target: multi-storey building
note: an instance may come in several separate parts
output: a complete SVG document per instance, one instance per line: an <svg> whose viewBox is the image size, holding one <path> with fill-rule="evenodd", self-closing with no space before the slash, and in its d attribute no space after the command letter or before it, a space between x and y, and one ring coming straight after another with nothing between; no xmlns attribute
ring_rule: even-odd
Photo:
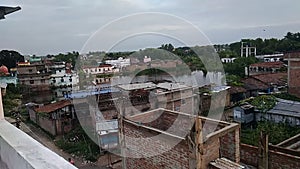
<svg viewBox="0 0 300 169"><path fill-rule="evenodd" d="M296 95L294 96L300 97L300 52L294 52L292 53L288 53L284 55L284 59L288 60L288 90L289 94Z"/></svg>
<svg viewBox="0 0 300 169"><path fill-rule="evenodd" d="M72 90L76 90L80 88L78 87L79 81L79 76L73 71L68 67L65 66L67 65L63 62L58 62L51 66L49 66L52 74L50 76L50 83L55 89L54 93L56 97L62 97L72 92Z"/></svg>
<svg viewBox="0 0 300 169"><path fill-rule="evenodd" d="M17 73L18 79L20 84L28 86L32 91L41 91L50 90L49 79L50 81L50 75L51 73L44 64L31 64L28 62L23 63L23 62L17 64Z"/></svg>

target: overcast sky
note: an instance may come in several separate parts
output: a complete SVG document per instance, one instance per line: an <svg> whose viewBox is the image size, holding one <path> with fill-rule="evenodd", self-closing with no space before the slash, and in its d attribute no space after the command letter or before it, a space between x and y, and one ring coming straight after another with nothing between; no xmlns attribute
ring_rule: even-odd
<svg viewBox="0 0 300 169"><path fill-rule="evenodd" d="M288 32L300 32L300 0L254 0L250 1L236 0L21 0L1 0L0 5L21 6L22 10L6 16L6 19L0 21L0 49L12 49L18 51L23 54L32 54L41 55L63 53L71 51L80 51L95 32L108 23L119 18L136 13L149 12L161 12L179 17L194 25L214 44L228 43L238 41L243 38L258 38L256 37L268 38L272 37L281 38ZM170 38L166 38L161 36L151 36L147 34L145 39L132 38L128 40L117 49L124 50L136 50L140 48L152 47L156 47L163 43L173 42ZM113 36L119 32L125 32L133 29L128 25L134 25L144 29L145 23L137 21L138 23L132 24L136 20L132 19L118 26L118 29L110 29L99 43L97 49L101 50L105 50L104 43L110 41L110 36ZM153 30L168 32L168 31L189 32L184 26L168 26L171 21L167 19L156 19L155 25L150 23L146 24L147 28L153 26ZM199 38L187 33L187 37L192 38Z"/></svg>

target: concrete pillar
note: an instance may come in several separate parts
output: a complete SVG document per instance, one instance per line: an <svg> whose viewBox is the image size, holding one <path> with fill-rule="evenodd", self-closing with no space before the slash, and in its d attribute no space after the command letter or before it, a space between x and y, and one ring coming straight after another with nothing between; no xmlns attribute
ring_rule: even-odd
<svg viewBox="0 0 300 169"><path fill-rule="evenodd" d="M2 95L1 86L0 88L0 120L3 120L4 118L3 104L2 101Z"/></svg>
<svg viewBox="0 0 300 169"><path fill-rule="evenodd" d="M244 46L243 48L243 42L241 42L241 58L243 55Z"/></svg>

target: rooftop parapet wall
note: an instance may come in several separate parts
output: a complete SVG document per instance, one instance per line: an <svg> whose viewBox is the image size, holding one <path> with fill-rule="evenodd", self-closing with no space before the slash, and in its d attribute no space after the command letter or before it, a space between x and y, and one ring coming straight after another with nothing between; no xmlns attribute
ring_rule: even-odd
<svg viewBox="0 0 300 169"><path fill-rule="evenodd" d="M4 120L0 120L0 158L3 163L10 169L62 169L60 168L67 169L76 169L76 167L71 164L67 161L61 157L45 147L41 144L9 123Z"/></svg>
<svg viewBox="0 0 300 169"><path fill-rule="evenodd" d="M227 137L228 133L234 136L233 139L227 139L226 144L232 144L237 146L223 146L221 151L227 151L228 147L230 152L221 157L232 156L233 162L239 162L239 125L234 123L229 123L198 116L167 110L161 108L127 118L122 120L124 125L120 130L125 135L124 139L125 145L125 153L127 157L123 158L126 168L147 168L146 166L153 166L150 168L207 168L209 163L210 162L220 157L221 138ZM195 128L199 125L199 129Z"/></svg>

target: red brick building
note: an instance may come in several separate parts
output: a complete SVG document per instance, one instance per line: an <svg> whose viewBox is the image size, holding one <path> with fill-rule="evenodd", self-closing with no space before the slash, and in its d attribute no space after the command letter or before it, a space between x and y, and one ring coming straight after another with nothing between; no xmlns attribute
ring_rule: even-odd
<svg viewBox="0 0 300 169"><path fill-rule="evenodd" d="M288 60L288 90L289 94L294 95L298 97L300 97L300 52L295 52L291 53L288 53L284 55L284 59L287 60Z"/></svg>

